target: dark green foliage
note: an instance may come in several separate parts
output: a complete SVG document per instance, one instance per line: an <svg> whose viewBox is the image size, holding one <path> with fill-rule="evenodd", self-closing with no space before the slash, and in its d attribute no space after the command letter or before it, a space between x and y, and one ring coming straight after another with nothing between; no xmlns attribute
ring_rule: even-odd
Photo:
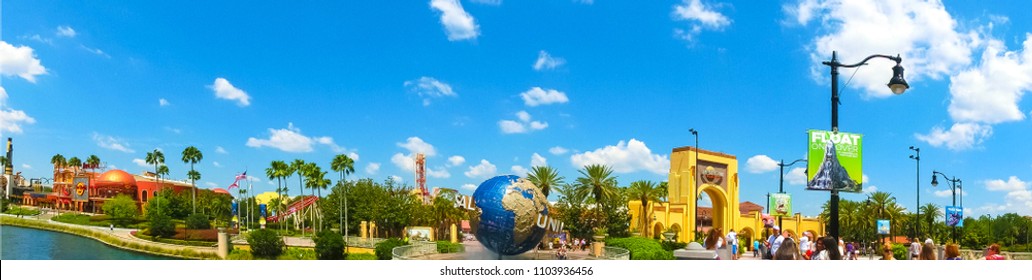
<svg viewBox="0 0 1032 280"><path fill-rule="evenodd" d="M125 226L132 222L137 217L137 208L136 201L127 195L121 194L103 204L102 208L105 214L109 216L112 223L121 227Z"/></svg>
<svg viewBox="0 0 1032 280"><path fill-rule="evenodd" d="M377 258L375 255L366 253L361 253L357 254L348 254L347 259L348 260L377 260Z"/></svg>
<svg viewBox="0 0 1032 280"><path fill-rule="evenodd" d="M465 252L464 247L462 244L445 241L437 241L437 253L454 253Z"/></svg>
<svg viewBox="0 0 1032 280"><path fill-rule="evenodd" d="M899 244L893 244L891 248L892 248L893 256L896 260L904 260L908 259L908 249L905 245Z"/></svg>
<svg viewBox="0 0 1032 280"><path fill-rule="evenodd" d="M606 246L620 247L630 251L630 260L670 260L674 259L673 253L664 249L660 242L652 239L639 237L630 237L628 238L612 238L606 240Z"/></svg>
<svg viewBox="0 0 1032 280"><path fill-rule="evenodd" d="M671 252L678 249L683 249L687 247L687 243L682 242L678 242L662 241L661 244L664 249L664 250L671 251ZM739 248L743 248L745 247L741 247Z"/></svg>
<svg viewBox="0 0 1032 280"><path fill-rule="evenodd" d="M383 260L392 260L393 256L392 252L394 248L400 246L409 245L409 243L400 239L395 238L391 238L380 242L376 244L375 248L375 252L378 259Z"/></svg>
<svg viewBox="0 0 1032 280"><path fill-rule="evenodd" d="M157 197L150 200L146 207L149 225L148 229L151 236L156 237L162 237L166 238L175 235L175 225L168 213L168 201L163 197Z"/></svg>
<svg viewBox="0 0 1032 280"><path fill-rule="evenodd" d="M4 213L17 216L32 216L39 215L40 211L35 209L31 209L18 207L11 207L9 208L4 210L3 213Z"/></svg>
<svg viewBox="0 0 1032 280"><path fill-rule="evenodd" d="M204 214L197 213L191 215L186 218L185 222L188 229L210 229L211 225L209 221L208 216Z"/></svg>
<svg viewBox="0 0 1032 280"><path fill-rule="evenodd" d="M343 236L336 232L328 230L324 230L317 233L313 240L315 244L315 250L317 259L322 260L338 260L345 259L344 250L345 245L343 240Z"/></svg>
<svg viewBox="0 0 1032 280"><path fill-rule="evenodd" d="M275 259L283 253L284 243L278 234L271 230L262 229L253 231L248 235L247 240L248 243L251 247L251 253L255 258L271 259Z"/></svg>

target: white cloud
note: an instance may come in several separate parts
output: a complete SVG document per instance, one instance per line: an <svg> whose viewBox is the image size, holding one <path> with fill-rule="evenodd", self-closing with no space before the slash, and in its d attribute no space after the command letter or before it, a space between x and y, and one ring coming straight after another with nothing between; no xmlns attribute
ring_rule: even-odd
<svg viewBox="0 0 1032 280"><path fill-rule="evenodd" d="M0 86L0 133L6 131L17 134L22 133L22 124L31 124L35 123L35 119L31 117L23 111L12 109L7 109L7 103L6 103L8 96L4 88Z"/></svg>
<svg viewBox="0 0 1032 280"><path fill-rule="evenodd" d="M414 160L412 156L407 156L402 153L395 153L391 158L391 162L400 169L402 170L411 172L415 170L415 164Z"/></svg>
<svg viewBox="0 0 1032 280"><path fill-rule="evenodd" d="M365 172L370 175L374 175L379 171L381 164L379 163L370 163L366 165Z"/></svg>
<svg viewBox="0 0 1032 280"><path fill-rule="evenodd" d="M457 166L462 164L465 163L465 158L461 156L455 155L448 158L448 165L451 166Z"/></svg>
<svg viewBox="0 0 1032 280"><path fill-rule="evenodd" d="M153 166L147 163L144 159L135 158L131 161L135 164L141 167L150 168L148 167L153 167Z"/></svg>
<svg viewBox="0 0 1032 280"><path fill-rule="evenodd" d="M824 81L828 80L827 67L819 63L829 59L833 51L838 51L838 60L847 64L858 62L872 54L901 55L906 72L906 78L910 83L925 78L938 79L971 63L972 48L978 39L973 33L965 33L957 30L957 23L947 11L942 2L937 0L898 1L894 0L819 0L815 1L802 1L796 7L785 7L802 25L816 20L823 28L817 29L829 33L817 35L807 47L812 61L811 76L818 80ZM895 63L885 59L874 59L856 72L848 86L863 89L868 97L887 97L892 95L886 84ZM848 75L854 75L851 69Z"/></svg>
<svg viewBox="0 0 1032 280"><path fill-rule="evenodd" d="M791 185L805 185L807 180L806 175L806 169L802 167L797 167L790 170L785 176L786 181Z"/></svg>
<svg viewBox="0 0 1032 280"><path fill-rule="evenodd" d="M224 78L219 77L214 80L213 84L207 87L213 90L217 98L236 101L240 107L244 107L249 106L251 97L244 91L233 86L229 81Z"/></svg>
<svg viewBox="0 0 1032 280"><path fill-rule="evenodd" d="M164 129L172 133L177 134L181 134L181 129L177 128L169 127L165 126Z"/></svg>
<svg viewBox="0 0 1032 280"><path fill-rule="evenodd" d="M22 166L22 168L27 169L31 169L33 168L29 165L24 163L20 166Z"/></svg>
<svg viewBox="0 0 1032 280"><path fill-rule="evenodd" d="M492 164L488 161L486 159L482 159L478 165L474 166L470 166L468 171L464 172L465 175L470 178L488 178L494 176L497 172L496 166Z"/></svg>
<svg viewBox="0 0 1032 280"><path fill-rule="evenodd" d="M531 161L530 165L531 167L542 166L547 166L547 159L537 153L533 153L531 157Z"/></svg>
<svg viewBox="0 0 1032 280"><path fill-rule="evenodd" d="M778 169L778 162L765 155L755 155L757 156L750 157L747 161L746 168L750 173L754 173L756 174L770 172Z"/></svg>
<svg viewBox="0 0 1032 280"><path fill-rule="evenodd" d="M163 107L171 105L165 98L159 98L159 106Z"/></svg>
<svg viewBox="0 0 1032 280"><path fill-rule="evenodd" d="M216 153L223 154L228 154L228 153L223 147L219 146L217 146L215 150Z"/></svg>
<svg viewBox="0 0 1032 280"><path fill-rule="evenodd" d="M431 168L427 168L426 173L427 176L434 178L450 178L450 172L443 168L439 168L435 169Z"/></svg>
<svg viewBox="0 0 1032 280"><path fill-rule="evenodd" d="M112 57L103 51L97 48L91 48L84 45L80 45L81 48L87 51L96 55L102 56L107 58L111 58Z"/></svg>
<svg viewBox="0 0 1032 280"><path fill-rule="evenodd" d="M556 146L549 149L549 152L554 155L561 155L566 153L570 151L569 150L560 146Z"/></svg>
<svg viewBox="0 0 1032 280"><path fill-rule="evenodd" d="M128 144L123 140L110 136L104 135L94 132L93 135L93 139L97 145L103 148L113 150L119 151L127 153L133 153L135 150L130 149Z"/></svg>
<svg viewBox="0 0 1032 280"><path fill-rule="evenodd" d="M704 29L715 30L721 30L731 24L731 20L723 14L714 10L714 6L718 7L724 4L708 5L703 3L699 0L684 0L680 5L674 5L673 16L675 20L681 20L691 22L690 27L688 30L677 28L675 31L677 37L690 41Z"/></svg>
<svg viewBox="0 0 1032 280"><path fill-rule="evenodd" d="M449 96L454 97L457 95L449 84L440 81L434 78L423 76L418 79L404 82L404 86L408 88L408 90L415 93L423 99L423 106L429 106L432 98L437 98Z"/></svg>
<svg viewBox="0 0 1032 280"><path fill-rule="evenodd" d="M990 191L1015 191L1029 189L1030 183L1021 180L1015 176L1010 176L1007 181L1002 180L998 179L985 181L986 189Z"/></svg>
<svg viewBox="0 0 1032 280"><path fill-rule="evenodd" d="M520 94L520 95L527 106L533 107L541 105L545 105L561 103L566 103L569 101L565 93L563 92L552 89L543 89L539 87L534 87L529 90Z"/></svg>
<svg viewBox="0 0 1032 280"><path fill-rule="evenodd" d="M861 180L864 185L868 184L869 180L869 178L867 174L862 174L862 180Z"/></svg>
<svg viewBox="0 0 1032 280"><path fill-rule="evenodd" d="M36 82L35 77L40 75L47 74L47 70L36 57L32 48L25 46L16 47L4 41L0 41L0 75L5 76L18 76L32 83Z"/></svg>
<svg viewBox="0 0 1032 280"><path fill-rule="evenodd" d="M468 184L464 184L460 187L463 189L470 190L470 191L474 191L476 190L478 186L477 185L466 183Z"/></svg>
<svg viewBox="0 0 1032 280"><path fill-rule="evenodd" d="M533 66L533 69L539 71L543 70L554 69L565 64L566 60L562 58L552 57L550 54L543 50L541 50L538 57Z"/></svg>
<svg viewBox="0 0 1032 280"><path fill-rule="evenodd" d="M919 140L930 144L935 147L940 147L944 146L952 150L966 150L978 146L991 136L993 131L992 126L974 123L954 123L948 131L939 126L935 126L929 134L915 134L915 137Z"/></svg>
<svg viewBox="0 0 1032 280"><path fill-rule="evenodd" d="M934 191L933 194L937 197L950 197L953 195L953 191L949 189L945 189L945 190Z"/></svg>
<svg viewBox="0 0 1032 280"><path fill-rule="evenodd" d="M76 36L76 31L72 28L68 26L58 26L57 28L56 35L62 37L67 37L71 38Z"/></svg>
<svg viewBox="0 0 1032 280"><path fill-rule="evenodd" d="M440 11L441 15L440 20L446 31L449 41L453 41L471 39L475 39L479 34L479 27L472 16L464 10L461 4L458 0L431 0L430 5L433 9Z"/></svg>
<svg viewBox="0 0 1032 280"><path fill-rule="evenodd" d="M617 173L629 173L639 171L648 171L657 174L663 175L669 173L670 165L669 158L665 155L653 154L645 143L632 138L627 142L620 140L616 146L608 146L591 151L571 155L571 161L574 167L580 168L587 165L596 164L602 164L610 166Z"/></svg>
<svg viewBox="0 0 1032 280"><path fill-rule="evenodd" d="M509 134L526 133L531 131L544 129L548 127L548 122L531 121L531 115L525 111L521 111L516 113L518 121L510 120L502 120L498 122L499 127L504 134Z"/></svg>
<svg viewBox="0 0 1032 280"><path fill-rule="evenodd" d="M511 172L512 170L513 174L521 177L525 177L529 172L529 170L519 165L515 165L511 167Z"/></svg>
<svg viewBox="0 0 1032 280"><path fill-rule="evenodd" d="M1024 94L1032 89L1032 33L1026 33L1026 38L1023 44L1024 49L1020 53L1013 51L1008 51L1002 41L990 38L987 42L979 65L963 71L951 77L950 92L952 98L948 110L952 119L958 122L977 122L991 124L1013 121L1020 121L1025 119L1024 113L1019 109L1018 104Z"/></svg>
<svg viewBox="0 0 1032 280"><path fill-rule="evenodd" d="M401 177L396 175L393 175L389 176L394 182L399 183L404 182L404 179Z"/></svg>
<svg viewBox="0 0 1032 280"><path fill-rule="evenodd" d="M218 186L218 184L211 182L206 182L204 183L209 189L213 188L217 188Z"/></svg>
<svg viewBox="0 0 1032 280"><path fill-rule="evenodd" d="M292 123L288 123L288 127L283 129L268 129L270 134L269 139L259 139L252 137L247 139L246 146L255 148L270 147L278 149L282 151L298 153L299 152L312 152L314 144L320 144L328 146L336 153L346 152L345 149L335 144L331 137L311 137L301 134L301 129L294 127ZM353 158L357 160L357 155ZM217 147L217 150L222 147Z"/></svg>
<svg viewBox="0 0 1032 280"><path fill-rule="evenodd" d="M863 188L863 193L868 194L870 194L878 191L878 187L873 185L868 186Z"/></svg>
<svg viewBox="0 0 1032 280"><path fill-rule="evenodd" d="M397 153L392 156L391 161L400 169L410 172L415 171L415 154L422 153L427 157L431 157L436 156L436 149L430 144L417 137L410 137L403 143L396 143L397 146L405 149L409 152L407 155L402 153Z"/></svg>
<svg viewBox="0 0 1032 280"><path fill-rule="evenodd" d="M212 162L213 166L221 168L222 166L223 168L222 164L218 163L220 162L214 161Z"/></svg>
<svg viewBox="0 0 1032 280"><path fill-rule="evenodd" d="M998 179L985 181L986 189L990 191L999 192L1007 192L1004 196L1004 204L999 206L998 212L1013 212L1022 215L1032 215L1032 183L1020 180L1017 176L1010 176L1007 181Z"/></svg>

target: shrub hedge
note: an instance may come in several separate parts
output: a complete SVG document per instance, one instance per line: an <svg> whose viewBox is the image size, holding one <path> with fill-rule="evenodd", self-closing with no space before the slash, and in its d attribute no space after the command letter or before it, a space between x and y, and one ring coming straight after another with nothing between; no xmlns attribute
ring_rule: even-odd
<svg viewBox="0 0 1032 280"><path fill-rule="evenodd" d="M456 253L465 252L463 244L458 243L454 243L446 241L436 241L437 249L437 253Z"/></svg>
<svg viewBox="0 0 1032 280"><path fill-rule="evenodd" d="M383 260L390 260L394 257L392 252L394 248L400 246L409 245L409 243L403 240L395 238L391 238L380 242L376 244L375 248L375 252L378 259Z"/></svg>
<svg viewBox="0 0 1032 280"><path fill-rule="evenodd" d="M247 241L251 248L252 255L256 258L271 259L275 259L283 253L284 243L281 237L273 231L262 229L260 230L252 231L247 237Z"/></svg>
<svg viewBox="0 0 1032 280"><path fill-rule="evenodd" d="M606 240L606 246L620 247L630 251L630 260L670 260L674 259L672 251L666 251L659 241L652 239L640 237L629 237L627 238L611 238Z"/></svg>
<svg viewBox="0 0 1032 280"><path fill-rule="evenodd" d="M322 260L338 260L345 259L344 252L344 245L343 236L336 232L328 230L324 230L317 233L313 240L315 244L315 250L317 259Z"/></svg>
<svg viewBox="0 0 1032 280"><path fill-rule="evenodd" d="M185 223L188 229L211 229L211 223L210 223L207 215L198 213L190 215L186 218Z"/></svg>

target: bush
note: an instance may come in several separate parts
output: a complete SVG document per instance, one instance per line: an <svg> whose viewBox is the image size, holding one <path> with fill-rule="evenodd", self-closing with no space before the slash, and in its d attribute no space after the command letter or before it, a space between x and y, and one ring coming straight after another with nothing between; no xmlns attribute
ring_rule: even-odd
<svg viewBox="0 0 1032 280"><path fill-rule="evenodd" d="M207 216L203 214L196 213L191 215L186 218L185 223L188 229L210 229L211 225Z"/></svg>
<svg viewBox="0 0 1032 280"><path fill-rule="evenodd" d="M894 258L898 260L904 260L908 259L908 250L907 246L900 244L893 244L892 246L892 250Z"/></svg>
<svg viewBox="0 0 1032 280"><path fill-rule="evenodd" d="M313 240L315 244L315 250L317 259L322 260L339 260L344 259L344 245L343 236L336 232L327 230L325 230L317 233Z"/></svg>
<svg viewBox="0 0 1032 280"><path fill-rule="evenodd" d="M465 252L464 247L462 244L445 241L436 241L437 249L437 253L456 253Z"/></svg>
<svg viewBox="0 0 1032 280"><path fill-rule="evenodd" d="M105 203L102 207L104 213L110 217L113 224L123 227L132 222L137 217L137 206L135 200L124 194L119 194L113 199Z"/></svg>
<svg viewBox="0 0 1032 280"><path fill-rule="evenodd" d="M673 252L672 251L680 249L683 249L687 247L687 243L682 242L678 242L663 241L661 244L664 250Z"/></svg>
<svg viewBox="0 0 1032 280"><path fill-rule="evenodd" d="M375 252L378 259L383 260L390 260L394 257L392 252L394 248L400 246L409 245L409 243L403 240L395 238L391 238L380 242L376 244L375 248Z"/></svg>
<svg viewBox="0 0 1032 280"><path fill-rule="evenodd" d="M176 232L175 225L171 218L166 215L157 214L153 215L149 215L149 225L148 230L150 236L157 237L166 238L174 236Z"/></svg>
<svg viewBox="0 0 1032 280"><path fill-rule="evenodd" d="M252 255L256 258L275 259L283 253L284 242L274 231L262 229L251 232L246 239L251 248Z"/></svg>
<svg viewBox="0 0 1032 280"><path fill-rule="evenodd" d="M640 237L630 237L628 238L612 238L606 240L606 245L609 246L624 248L630 251L630 260L670 260L674 259L672 251L665 250L663 246L660 242L652 239Z"/></svg>
<svg viewBox="0 0 1032 280"><path fill-rule="evenodd" d="M4 213L17 216L35 216L40 214L39 210L25 208L17 207L11 207L6 209L2 212Z"/></svg>
<svg viewBox="0 0 1032 280"><path fill-rule="evenodd" d="M316 254L314 250L305 248L289 247L276 259L279 260L316 260Z"/></svg>

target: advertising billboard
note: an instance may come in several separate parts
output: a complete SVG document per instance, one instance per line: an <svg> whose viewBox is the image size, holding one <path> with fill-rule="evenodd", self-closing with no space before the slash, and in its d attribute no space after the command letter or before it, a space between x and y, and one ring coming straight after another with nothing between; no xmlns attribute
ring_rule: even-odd
<svg viewBox="0 0 1032 280"><path fill-rule="evenodd" d="M808 130L808 158L807 190L830 190L835 189L842 192L858 193L862 191L862 134L840 132L836 133L822 130Z"/></svg>
<svg viewBox="0 0 1032 280"><path fill-rule="evenodd" d="M77 177L73 179L71 194L73 201L88 201L89 197L89 177Z"/></svg>
<svg viewBox="0 0 1032 280"><path fill-rule="evenodd" d="M878 234L882 235L886 235L890 234L890 221L888 220L877 220L877 228Z"/></svg>
<svg viewBox="0 0 1032 280"><path fill-rule="evenodd" d="M791 197L788 193L773 193L769 195L769 205L771 205L768 213L773 216L790 216L792 212Z"/></svg>
<svg viewBox="0 0 1032 280"><path fill-rule="evenodd" d="M946 225L949 227L963 227L963 208L954 206L946 206L945 212L946 218L945 216Z"/></svg>

